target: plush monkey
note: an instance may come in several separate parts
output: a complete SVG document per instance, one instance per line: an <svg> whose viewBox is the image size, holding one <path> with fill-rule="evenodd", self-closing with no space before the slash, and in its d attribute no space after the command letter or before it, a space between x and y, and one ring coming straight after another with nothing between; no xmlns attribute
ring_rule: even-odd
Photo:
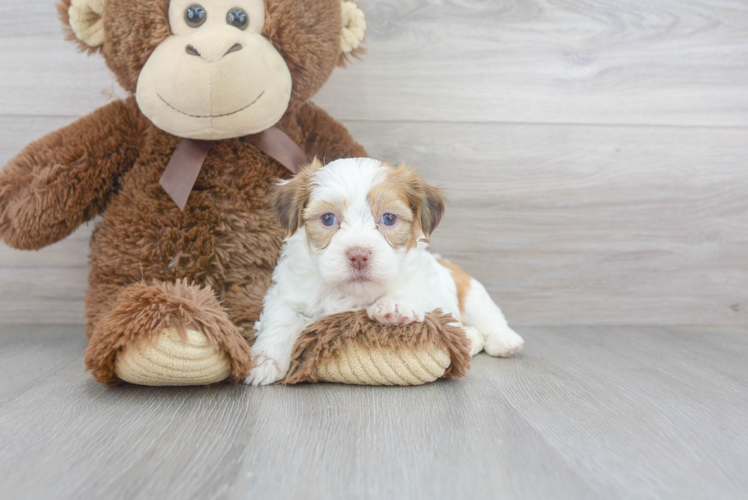
<svg viewBox="0 0 748 500"><path fill-rule="evenodd" d="M100 53L130 97L110 103L87 116L30 144L0 171L0 238L17 249L38 249L61 240L95 216L102 216L91 238L89 286L86 297L86 365L98 382L114 385L126 381L148 385L194 385L245 379L252 367L253 323L257 321L284 235L270 211L267 193L276 179L289 177L295 164L318 157L329 160L367 155L342 125L309 101L336 67L359 52L365 29L364 15L355 3L336 0L62 0L58 9L70 37L90 53ZM337 345L364 351L378 349L372 342L359 344L354 329L384 331L351 313L341 322L315 325L297 350L294 381L325 379L312 364L335 358ZM464 373L466 344L459 336L438 337L449 321L437 315L421 329L433 346L461 359L451 373L446 367L435 375ZM419 349L419 329L410 327L405 349ZM327 346L312 345L315 339L325 337Z"/></svg>

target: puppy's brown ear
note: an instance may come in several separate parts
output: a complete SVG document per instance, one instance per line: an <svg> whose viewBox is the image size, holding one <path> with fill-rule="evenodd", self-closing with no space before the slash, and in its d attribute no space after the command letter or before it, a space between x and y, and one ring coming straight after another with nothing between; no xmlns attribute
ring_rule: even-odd
<svg viewBox="0 0 748 500"><path fill-rule="evenodd" d="M413 212L421 227L426 237L430 236L439 224L445 211L445 199L440 189L429 185L414 169L403 164L396 169L396 175L400 176L405 185L408 196Z"/></svg>
<svg viewBox="0 0 748 500"><path fill-rule="evenodd" d="M420 219L422 228L426 237L430 236L439 224L445 211L445 199L440 189L434 187L427 184L423 179L419 177L420 185L418 190L420 193Z"/></svg>
<svg viewBox="0 0 748 500"><path fill-rule="evenodd" d="M323 165L316 157L310 165L303 168L294 178L278 183L273 189L270 194L272 209L279 223L289 236L294 234L301 227L303 210L308 202L314 175Z"/></svg>

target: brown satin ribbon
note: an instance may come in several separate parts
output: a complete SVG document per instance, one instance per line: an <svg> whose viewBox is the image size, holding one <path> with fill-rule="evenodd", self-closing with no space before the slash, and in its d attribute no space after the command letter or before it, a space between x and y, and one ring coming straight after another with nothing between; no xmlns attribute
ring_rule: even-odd
<svg viewBox="0 0 748 500"><path fill-rule="evenodd" d="M306 156L303 150L287 135L283 131L276 127L272 127L260 133L247 136L243 139L251 143L259 149L273 158L293 173L296 174L307 162Z"/></svg>
<svg viewBox="0 0 748 500"><path fill-rule="evenodd" d="M159 182L162 187L178 206L180 210L184 211L187 200L193 188L213 141L206 141L187 139L182 139L176 148Z"/></svg>
<svg viewBox="0 0 748 500"><path fill-rule="evenodd" d="M160 184L176 204L183 211L196 181L213 141L205 141L189 139L182 139L176 148L160 180ZM295 175L307 163L306 156L302 149L286 134L276 126L269 129L243 138L280 163Z"/></svg>

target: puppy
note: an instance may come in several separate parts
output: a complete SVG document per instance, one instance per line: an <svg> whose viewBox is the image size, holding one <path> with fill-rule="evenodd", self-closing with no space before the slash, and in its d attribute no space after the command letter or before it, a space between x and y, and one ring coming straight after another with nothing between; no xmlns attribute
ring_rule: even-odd
<svg viewBox="0 0 748 500"><path fill-rule="evenodd" d="M439 190L428 185L413 169L403 166L395 168L373 159L341 159L324 166L316 160L291 180L280 182L272 196L273 209L281 225L290 235L286 240L273 275L273 282L264 299L264 309L256 326L258 337L252 349L258 363L245 382L254 385L271 384L284 378L289 369L293 344L307 326L328 315L364 309L372 320L385 324L398 325L424 321L425 314L439 308L455 317L472 343L472 356L484 349L492 356L511 356L523 347L523 339L509 328L503 315L481 284L453 264L439 260L428 251L428 238L440 222L444 209L444 199Z"/></svg>

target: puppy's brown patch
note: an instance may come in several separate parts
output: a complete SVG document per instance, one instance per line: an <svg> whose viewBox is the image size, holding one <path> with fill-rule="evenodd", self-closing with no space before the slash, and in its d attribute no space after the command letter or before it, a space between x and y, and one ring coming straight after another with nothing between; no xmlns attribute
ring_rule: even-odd
<svg viewBox="0 0 748 500"><path fill-rule="evenodd" d="M401 164L398 168L388 168L386 179L372 188L368 195L368 201L372 208L372 213L380 231L394 248L406 247L408 249L415 247L419 239L423 237L428 238L437 226L445 210L445 200L440 190L427 184L417 173L414 169ZM386 212L397 216L398 220L394 226L386 226L381 223L381 218Z"/></svg>
<svg viewBox="0 0 748 500"><path fill-rule="evenodd" d="M386 180L372 188L368 195L368 200L375 220L379 230L392 247L398 249L404 247L410 249L416 245L417 239L422 232L418 223L414 219L414 214L405 188L396 180L388 176ZM383 215L388 213L394 215L398 218L393 226L385 226L381 221Z"/></svg>
<svg viewBox="0 0 748 500"><path fill-rule="evenodd" d="M465 272L458 266L452 263L442 259L436 259L440 264L448 269L452 272L452 276L455 283L458 297L459 308L461 313L464 314L464 305L468 294L471 288L471 283L472 277Z"/></svg>
<svg viewBox="0 0 748 500"><path fill-rule="evenodd" d="M337 204L322 200L315 200L306 207L303 212L303 219L308 241L312 250L320 250L326 248L335 234L339 229L342 216L347 204L343 203ZM322 216L329 213L334 214L337 219L336 223L331 226L325 226L321 221Z"/></svg>

